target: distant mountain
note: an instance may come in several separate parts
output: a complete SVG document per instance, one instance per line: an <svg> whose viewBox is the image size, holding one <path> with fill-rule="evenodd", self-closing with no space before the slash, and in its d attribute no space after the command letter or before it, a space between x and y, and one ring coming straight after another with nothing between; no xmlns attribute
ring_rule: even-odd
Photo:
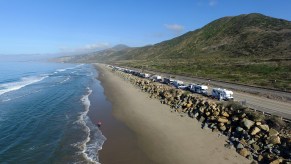
<svg viewBox="0 0 291 164"><path fill-rule="evenodd" d="M88 63L97 62L97 60L104 61L111 58L113 59L114 58L112 55L117 53L118 54L122 53L123 51L126 52L128 51L126 50L132 49L128 46L123 44L118 44L113 47L103 50L80 55L76 55L72 56L70 55L57 58L53 59L53 61L66 62L75 62Z"/></svg>
<svg viewBox="0 0 291 164"><path fill-rule="evenodd" d="M291 58L291 22L286 20L274 18L260 14L254 13L230 17L224 17L214 21L201 28L170 40L153 45L139 48L130 48L125 45L118 45L109 49L90 54L91 58L86 62L106 62L124 60L143 60L166 59L171 59L192 58L197 55L218 54L223 54L231 56L253 56L286 57Z"/></svg>
<svg viewBox="0 0 291 164"><path fill-rule="evenodd" d="M232 56L271 56L278 57L286 56L291 57L291 22L262 15L263 14L249 14L247 15L241 15L233 17L225 17L212 22L200 29L192 31L173 39L151 46L143 47L135 50L125 55L118 58L119 60L138 59L161 59L190 58L200 54L213 54L211 53L226 54Z"/></svg>
<svg viewBox="0 0 291 164"><path fill-rule="evenodd" d="M111 48L112 50L119 51L129 48L129 46L122 44L117 44L119 45L115 45L115 46Z"/></svg>

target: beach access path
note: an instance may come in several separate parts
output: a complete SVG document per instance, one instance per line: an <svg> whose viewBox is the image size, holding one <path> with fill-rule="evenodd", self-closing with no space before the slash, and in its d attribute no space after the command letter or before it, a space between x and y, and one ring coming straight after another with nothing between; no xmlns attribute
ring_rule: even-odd
<svg viewBox="0 0 291 164"><path fill-rule="evenodd" d="M104 89L105 95L112 104L113 110L113 115L127 125L136 135L138 145L153 162L158 163L176 164L179 163L188 164L199 163L204 164L208 163L225 164L230 163L235 164L248 163L252 162L236 153L234 149L229 149L224 147L227 138L224 135L219 137L218 132L213 132L209 129L201 129L201 123L194 119L187 117L181 117L178 113L172 112L169 106L161 104L157 99L150 99L148 94L143 92L131 84L130 82L123 79L110 71L103 65L96 65L99 72L99 79Z"/></svg>

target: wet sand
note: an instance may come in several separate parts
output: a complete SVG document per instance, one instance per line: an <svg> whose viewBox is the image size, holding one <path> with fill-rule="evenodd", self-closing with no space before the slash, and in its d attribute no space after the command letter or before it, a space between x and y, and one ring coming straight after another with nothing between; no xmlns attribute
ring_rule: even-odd
<svg viewBox="0 0 291 164"><path fill-rule="evenodd" d="M99 65L98 70L100 74L99 78L105 90L105 94L110 102L112 103L112 112L115 118L116 118L126 125L131 130L131 134L136 141L133 142L133 149L140 150L151 160L144 163L164 163L175 164L179 163L183 164L204 163L219 163L223 164L228 163L250 163L250 161L240 156L233 150L228 149L224 147L226 136L218 137L218 133L211 132L210 130L205 130L201 129L201 124L195 120L187 117L181 117L176 113L171 113L169 107L161 104L157 99L150 99L148 94L142 92L131 84ZM101 151L100 160L108 159L114 148L119 147L112 138L111 142L107 141L108 146L104 145L104 150ZM140 163L144 162L142 158L139 162L124 162L127 163ZM115 126L111 130L116 131ZM108 162L102 162L105 163L111 163L109 159ZM123 133L122 128L119 133ZM106 132L104 127L104 134ZM114 154L112 158L115 158ZM133 154L131 157L134 158ZM122 161L118 163L123 163Z"/></svg>
<svg viewBox="0 0 291 164"><path fill-rule="evenodd" d="M88 115L93 123L97 123L98 121L102 121L102 125L100 128L103 134L107 139L105 142L101 151L99 151L99 161L103 164L126 164L137 163L146 164L153 163L137 145L137 139L133 132L123 123L115 118L112 114L112 106L110 102L104 96L102 86L101 88L99 84L94 85L92 94L90 96L91 103L90 110L88 113Z"/></svg>

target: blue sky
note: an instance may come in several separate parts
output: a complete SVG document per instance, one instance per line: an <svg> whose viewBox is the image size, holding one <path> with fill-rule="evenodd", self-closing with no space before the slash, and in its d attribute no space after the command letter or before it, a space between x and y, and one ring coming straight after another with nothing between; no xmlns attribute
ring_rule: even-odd
<svg viewBox="0 0 291 164"><path fill-rule="evenodd" d="M180 35L188 31L191 31L201 27L214 20L226 16L231 16L255 12L264 14L269 16L291 20L291 0L0 0L0 54L26 54L72 52L77 52L85 50L96 50L109 47L120 43L132 46L140 46L157 43Z"/></svg>

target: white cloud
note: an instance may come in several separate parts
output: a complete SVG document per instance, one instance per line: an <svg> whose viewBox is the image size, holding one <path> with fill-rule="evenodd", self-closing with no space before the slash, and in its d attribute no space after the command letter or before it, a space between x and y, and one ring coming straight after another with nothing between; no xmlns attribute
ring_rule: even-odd
<svg viewBox="0 0 291 164"><path fill-rule="evenodd" d="M172 32L178 33L182 32L184 30L184 26L176 24L165 24L164 26L169 30L174 31Z"/></svg>
<svg viewBox="0 0 291 164"><path fill-rule="evenodd" d="M209 4L208 2L209 6L213 6L217 5L217 0L209 0Z"/></svg>
<svg viewBox="0 0 291 164"><path fill-rule="evenodd" d="M109 48L111 46L107 43L97 43L93 44L88 44L86 45L82 48L80 49L87 50L97 50Z"/></svg>
<svg viewBox="0 0 291 164"><path fill-rule="evenodd" d="M92 52L101 50L106 49L111 47L109 43L95 43L93 44L88 44L81 47L73 47L75 48L64 46L65 47L60 47L60 51L63 52L81 53L84 52Z"/></svg>

